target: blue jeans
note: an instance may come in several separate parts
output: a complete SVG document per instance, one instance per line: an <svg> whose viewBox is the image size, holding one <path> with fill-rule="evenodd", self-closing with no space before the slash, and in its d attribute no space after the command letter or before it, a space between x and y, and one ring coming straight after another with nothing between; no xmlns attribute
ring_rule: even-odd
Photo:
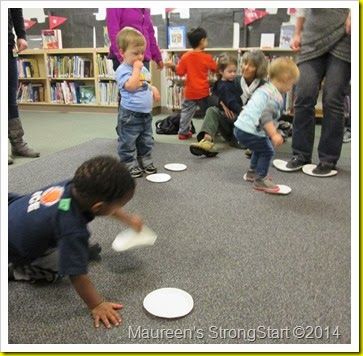
<svg viewBox="0 0 363 356"><path fill-rule="evenodd" d="M311 161L315 135L315 112L314 108L316 104L321 82L325 76L325 82L323 88L323 114L321 135L318 147L318 152L320 161L336 164L339 159L341 151L344 128L344 97L349 88L351 67L350 63L341 60L328 53L322 56L312 60L304 62L299 65L300 73L300 79L296 87L296 98L294 108L294 114L292 144L293 154L298 156L305 161Z"/></svg>
<svg viewBox="0 0 363 356"><path fill-rule="evenodd" d="M252 153L250 164L250 169L256 170L257 177L263 178L267 176L270 164L275 152L273 145L268 137L263 137L251 134L243 131L235 127L234 130L234 134L238 142L243 145L250 149Z"/></svg>
<svg viewBox="0 0 363 356"><path fill-rule="evenodd" d="M140 113L121 108L120 109L118 115L118 121L116 129L118 136L118 153L121 161L130 169L134 167L138 167L140 162L141 168L146 167L153 163L152 160L151 154L154 142L152 132L152 118L150 113Z"/></svg>

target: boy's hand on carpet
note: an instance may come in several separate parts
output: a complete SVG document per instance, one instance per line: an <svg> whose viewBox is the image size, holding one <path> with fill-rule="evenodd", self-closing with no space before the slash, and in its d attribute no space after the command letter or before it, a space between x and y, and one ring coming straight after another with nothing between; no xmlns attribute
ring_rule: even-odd
<svg viewBox="0 0 363 356"><path fill-rule="evenodd" d="M117 310L123 308L123 305L117 303L109 302L105 301L96 306L91 312L91 314L94 320L94 325L97 329L100 325L100 321L104 324L106 328L111 328L111 323L115 326L119 326L122 320Z"/></svg>

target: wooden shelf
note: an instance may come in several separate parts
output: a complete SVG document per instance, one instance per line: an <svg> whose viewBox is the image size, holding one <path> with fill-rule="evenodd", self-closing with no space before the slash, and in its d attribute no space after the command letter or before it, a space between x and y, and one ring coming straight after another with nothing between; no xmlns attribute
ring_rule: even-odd
<svg viewBox="0 0 363 356"><path fill-rule="evenodd" d="M84 78L47 78L51 81L93 81L96 79L93 77L88 77Z"/></svg>
<svg viewBox="0 0 363 356"><path fill-rule="evenodd" d="M33 81L38 80L47 80L47 78L45 77L40 77L24 78L19 78L21 77L17 78L20 80L18 81L31 81L35 80Z"/></svg>

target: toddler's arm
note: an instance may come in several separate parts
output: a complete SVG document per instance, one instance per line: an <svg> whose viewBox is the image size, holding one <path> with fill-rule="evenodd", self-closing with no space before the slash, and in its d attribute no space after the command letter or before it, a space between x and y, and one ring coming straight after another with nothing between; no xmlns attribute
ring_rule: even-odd
<svg viewBox="0 0 363 356"><path fill-rule="evenodd" d="M94 322L95 327L99 327L100 321L108 328L110 328L112 324L116 326L120 325L122 320L117 310L122 308L123 305L116 303L104 301L98 292L87 275L79 275L75 276L70 276L71 283L77 292L83 300L87 305L91 312Z"/></svg>
<svg viewBox="0 0 363 356"><path fill-rule="evenodd" d="M141 84L140 83L140 74L141 70L143 67L143 62L139 61L135 61L133 65L133 69L132 74L129 79L125 82L124 86L126 90L131 91L135 91L140 88Z"/></svg>
<svg viewBox="0 0 363 356"><path fill-rule="evenodd" d="M143 224L142 220L139 216L134 214L130 214L126 212L121 208L115 212L112 216L134 229L135 231L139 232L142 230Z"/></svg>
<svg viewBox="0 0 363 356"><path fill-rule="evenodd" d="M160 102L161 97L159 91L155 86L151 86L151 90L153 94L153 97L154 101L158 102L159 100Z"/></svg>
<svg viewBox="0 0 363 356"><path fill-rule="evenodd" d="M281 135L278 132L275 126L273 121L268 121L270 122L265 123L263 127L267 134L270 138L274 146L276 147L282 144L283 143L283 139Z"/></svg>

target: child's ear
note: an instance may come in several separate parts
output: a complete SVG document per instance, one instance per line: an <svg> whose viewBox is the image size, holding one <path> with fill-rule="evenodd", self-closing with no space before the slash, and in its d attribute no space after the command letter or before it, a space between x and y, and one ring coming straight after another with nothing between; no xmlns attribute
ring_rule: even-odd
<svg viewBox="0 0 363 356"><path fill-rule="evenodd" d="M91 206L91 212L95 215L99 215L104 209L104 207L105 203L101 201L96 203Z"/></svg>

